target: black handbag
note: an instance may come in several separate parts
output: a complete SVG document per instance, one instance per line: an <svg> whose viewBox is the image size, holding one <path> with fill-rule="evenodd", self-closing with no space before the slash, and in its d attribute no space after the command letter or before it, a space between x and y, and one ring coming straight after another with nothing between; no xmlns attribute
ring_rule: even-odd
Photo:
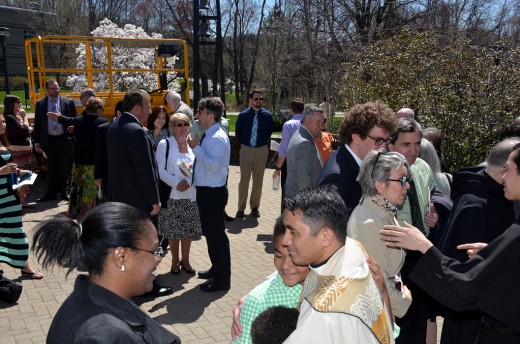
<svg viewBox="0 0 520 344"><path fill-rule="evenodd" d="M18 300L22 292L22 285L18 283L12 281L2 276L3 272L4 271L0 270L0 300L8 303L15 304Z"/></svg>
<svg viewBox="0 0 520 344"><path fill-rule="evenodd" d="M159 182L159 193L161 205L162 208L165 209L168 207L168 202L172 188L172 187L167 184L160 179ZM169 153L169 143L167 139L166 140L166 145L167 145L166 149L165 166L165 170L167 170L167 165Z"/></svg>

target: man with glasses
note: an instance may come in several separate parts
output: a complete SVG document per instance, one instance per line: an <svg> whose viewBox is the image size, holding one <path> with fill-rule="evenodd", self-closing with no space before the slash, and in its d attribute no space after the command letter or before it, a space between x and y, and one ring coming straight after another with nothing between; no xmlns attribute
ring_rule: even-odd
<svg viewBox="0 0 520 344"><path fill-rule="evenodd" d="M266 166L269 148L270 140L274 125L273 119L271 113L262 108L263 100L263 96L261 91L254 89L249 94L250 107L239 114L236 124L235 133L236 137L241 144L240 155L240 177L238 197L238 210L236 214L236 218L243 218L248 196L249 182L252 176L253 182L250 200L251 215L255 217L260 217L259 209L263 182L264 171Z"/></svg>
<svg viewBox="0 0 520 344"><path fill-rule="evenodd" d="M56 80L46 80L46 86L47 96L36 103L35 112L34 130L33 134L34 148L38 153L46 155L47 177L48 185L47 190L44 196L36 201L43 202L55 200L59 192L62 200L68 200L66 185L69 177L72 142L72 135L68 133L66 128L56 120L49 118L47 114L51 113L69 117L76 117L77 114L74 101L68 98L60 96L60 88Z"/></svg>
<svg viewBox="0 0 520 344"><path fill-rule="evenodd" d="M219 122L224 112L224 105L219 97L208 97L200 100L198 104L198 120L205 130L200 140L189 137L188 142L195 156L195 161L193 165L193 177L192 184L196 186L196 200L199 211L203 235L206 239L211 266L208 271L199 271L198 277L209 280L199 286L203 292L213 292L230 289L231 269L230 247L228 238L225 231L225 207L227 200L227 189L226 185L230 156L230 143L227 134L223 131Z"/></svg>
<svg viewBox="0 0 520 344"><path fill-rule="evenodd" d="M385 144L390 134L395 131L396 123L396 117L393 111L385 104L378 102L367 102L369 103L355 105L346 113L339 130L340 138L343 144L340 148L332 153L324 167L318 182L319 185L330 184L336 185L339 193L346 205L349 215L359 202L362 194L361 188L357 180L361 163L366 155L371 150L377 150L385 147Z"/></svg>
<svg viewBox="0 0 520 344"><path fill-rule="evenodd" d="M390 137L388 144L388 149L402 154L406 159L410 167L413 176L405 203L398 209L396 217L400 225L404 225L405 221L420 229L428 237L430 229L436 226L439 218L430 200L431 196L435 187L435 180L431 169L427 163L418 157L421 149L422 129L419 123L412 119L402 118L398 121L396 130ZM396 320L401 329L400 335L396 340L397 344L426 342L426 329L429 316L428 312L428 296L410 280L409 276L421 254L416 252L408 252L401 272L403 281L411 290L413 298L412 304L404 317Z"/></svg>

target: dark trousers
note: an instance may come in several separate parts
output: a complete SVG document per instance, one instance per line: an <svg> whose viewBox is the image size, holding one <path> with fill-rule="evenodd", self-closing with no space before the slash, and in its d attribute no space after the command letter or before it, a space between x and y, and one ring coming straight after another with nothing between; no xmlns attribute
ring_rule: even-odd
<svg viewBox="0 0 520 344"><path fill-rule="evenodd" d="M285 191L285 187L287 176L287 160L284 160L284 162L282 165L281 170L280 187L282 191L281 204L281 211L283 214L284 208Z"/></svg>
<svg viewBox="0 0 520 344"><path fill-rule="evenodd" d="M427 321L429 317L428 300L429 296L418 286L410 280L409 276L422 255L420 252L414 251L408 251L405 260L405 262L401 270L401 277L404 283L410 290L412 294L412 302L404 317L400 318L396 318L396 323L400 328L400 334L398 338L396 338L396 344L412 344L425 343L426 339Z"/></svg>
<svg viewBox="0 0 520 344"><path fill-rule="evenodd" d="M196 186L197 194L196 199L199 211L203 235L206 237L208 252L212 265L210 270L217 277L214 279L223 284L230 284L231 270L230 247L228 238L225 231L225 217L226 186L218 187L208 187Z"/></svg>
<svg viewBox="0 0 520 344"><path fill-rule="evenodd" d="M70 172L71 141L64 134L59 136L53 136L49 135L49 144L44 153L47 155L47 176L48 186L46 196L54 198L57 193L61 193L62 197L66 195L67 191L67 187L66 187Z"/></svg>

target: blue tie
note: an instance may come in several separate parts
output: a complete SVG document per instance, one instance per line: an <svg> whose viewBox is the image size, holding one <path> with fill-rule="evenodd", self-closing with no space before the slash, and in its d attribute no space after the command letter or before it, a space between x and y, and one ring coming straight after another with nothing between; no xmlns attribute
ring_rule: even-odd
<svg viewBox="0 0 520 344"><path fill-rule="evenodd" d="M253 122L251 135L250 144L251 147L256 147L257 140L258 122L258 114L256 111L255 114Z"/></svg>

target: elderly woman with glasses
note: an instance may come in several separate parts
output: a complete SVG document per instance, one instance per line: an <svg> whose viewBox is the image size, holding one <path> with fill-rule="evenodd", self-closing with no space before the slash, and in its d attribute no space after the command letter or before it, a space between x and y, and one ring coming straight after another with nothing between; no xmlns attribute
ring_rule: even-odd
<svg viewBox="0 0 520 344"><path fill-rule="evenodd" d="M157 232L148 215L125 203L109 202L96 207L79 222L63 217L55 217L38 225L35 231L32 248L45 269L57 264L69 268L68 274L75 269L89 272L77 276L73 292L63 303L54 317L47 336L47 343L181 343L180 339L165 329L137 306L131 298L152 290L157 268L162 259Z"/></svg>
<svg viewBox="0 0 520 344"><path fill-rule="evenodd" d="M369 256L372 256L380 267L384 275L391 302L391 309L394 316L403 317L411 304L411 294L407 287L402 284L400 277L400 271L404 263L406 251L398 248L388 248L380 238L379 233L384 225L397 224L395 217L397 206L402 205L406 198L411 176L410 168L404 156L396 152L388 152L371 150L364 159L357 179L361 186L362 192L362 197L359 204L352 213L347 226L347 235L359 241L365 248Z"/></svg>
<svg viewBox="0 0 520 344"><path fill-rule="evenodd" d="M103 116L104 105L102 99L97 97L90 97L85 106L85 114L77 117L70 117L64 116L58 113L47 113L48 116L65 126L73 126L73 131L75 140L74 145L73 162L69 194L70 200L67 213L70 218L79 220L83 218L87 212L101 202L100 198L97 191L94 175L95 157L95 143L97 127L108 121Z"/></svg>
<svg viewBox="0 0 520 344"><path fill-rule="evenodd" d="M192 174L195 157L187 142L187 137L190 131L191 123L187 115L180 113L171 115L169 125L172 135L159 143L156 154L156 158L160 177L163 182L172 187L167 206L163 207L159 215L159 234L169 241L172 257L171 273L175 275L180 273L181 268L190 275L196 274L189 262L189 256L192 239L199 237L202 231L196 199L196 190L192 183ZM181 247L182 258L179 260L179 242Z"/></svg>

